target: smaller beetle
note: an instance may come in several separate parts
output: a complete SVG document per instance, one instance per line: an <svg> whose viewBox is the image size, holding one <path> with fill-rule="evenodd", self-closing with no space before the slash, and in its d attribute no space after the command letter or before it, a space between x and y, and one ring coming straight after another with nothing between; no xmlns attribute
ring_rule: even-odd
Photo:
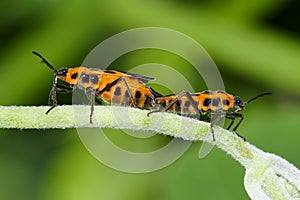
<svg viewBox="0 0 300 200"><path fill-rule="evenodd" d="M270 95L272 93L262 93L247 101L243 102L240 97L231 95L221 90L211 91L207 90L199 93L189 93L188 91L184 91L179 94L174 94L161 97L157 97L155 100L157 110L153 110L147 114L149 115L155 112L159 112L164 111L182 115L197 115L199 119L211 122L211 129L213 140L215 141L213 126L224 117L231 120L227 130L231 128L237 118L240 119L233 129L232 129L234 133L245 140L245 138L239 135L236 131L239 126L244 119L244 115L238 112L245 108L245 106L256 99L266 95Z"/></svg>

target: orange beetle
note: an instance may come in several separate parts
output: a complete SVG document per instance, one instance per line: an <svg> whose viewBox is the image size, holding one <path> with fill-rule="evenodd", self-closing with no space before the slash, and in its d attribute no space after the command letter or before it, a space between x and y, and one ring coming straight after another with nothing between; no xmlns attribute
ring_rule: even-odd
<svg viewBox="0 0 300 200"><path fill-rule="evenodd" d="M151 80L156 80L153 78L136 74L122 72L114 70L108 70L92 69L84 67L65 68L57 70L44 58L38 52L32 51L35 55L42 59L42 63L46 64L54 73L55 75L52 88L50 92L49 101L50 109L45 113L47 114L54 108L57 106L57 92L71 92L75 86L77 86L85 91L91 103L90 123L92 123L92 117L94 109L95 99L99 98L110 104L119 105L125 105L148 109L153 107L155 98L162 96L151 88L144 85ZM68 83L68 86L58 84L58 79Z"/></svg>

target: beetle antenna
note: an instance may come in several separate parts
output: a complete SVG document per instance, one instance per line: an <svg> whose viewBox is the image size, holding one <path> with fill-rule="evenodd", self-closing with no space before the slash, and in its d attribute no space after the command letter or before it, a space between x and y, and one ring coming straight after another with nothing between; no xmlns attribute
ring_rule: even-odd
<svg viewBox="0 0 300 200"><path fill-rule="evenodd" d="M41 63L42 61L42 63L46 64L46 66L50 68L55 74L57 74L57 70L46 60L43 56L38 53L34 51L32 51L32 53L42 59Z"/></svg>
<svg viewBox="0 0 300 200"><path fill-rule="evenodd" d="M244 103L246 104L250 103L255 100L266 95L270 95L273 93L267 92L263 93L262 93L254 97L246 102Z"/></svg>

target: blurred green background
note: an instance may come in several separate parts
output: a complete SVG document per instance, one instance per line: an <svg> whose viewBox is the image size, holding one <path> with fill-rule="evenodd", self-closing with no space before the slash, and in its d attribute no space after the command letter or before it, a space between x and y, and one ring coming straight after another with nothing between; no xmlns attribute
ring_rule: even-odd
<svg viewBox="0 0 300 200"><path fill-rule="evenodd" d="M49 69L40 64L39 60L31 54L32 49L41 52L56 68L78 66L89 52L100 42L113 35L129 29L148 26L170 28L188 35L203 45L219 67L227 91L246 100L261 92L270 91L274 94L249 105L244 112L246 118L238 131L251 143L266 151L275 153L283 157L298 167L300 166L299 148L300 86L300 34L299 13L300 5L298 1L268 0L241 1L233 0L225 1L215 0L209 1L197 0L137 1L133 0L121 1L81 1L77 0L67 1L33 0L24 1L16 0L1 0L0 24L1 30L0 45L0 105L47 105L48 95L51 87L53 76ZM194 143L184 155L169 167L148 174L129 174L116 171L105 166L92 157L81 143L75 129L65 130L0 130L0 199L61 199L65 200L84 199L161 199L165 200L190 199L248 199L243 183L244 170L237 162L216 147L204 160L199 160L197 156L201 143ZM153 62L161 63L179 69L193 84L194 90L201 91L204 87L196 80L192 80L193 74L187 70L186 64L173 55L157 51L134 52L132 56L120 58L110 68L127 70L139 64ZM136 144L136 151L146 151L137 144L142 142L147 150L156 147L158 142L163 143L171 139L164 136L156 136L148 142L123 136L123 132L106 130L110 134L124 146L129 145L132 150ZM59 95L60 104L71 104L71 95Z"/></svg>

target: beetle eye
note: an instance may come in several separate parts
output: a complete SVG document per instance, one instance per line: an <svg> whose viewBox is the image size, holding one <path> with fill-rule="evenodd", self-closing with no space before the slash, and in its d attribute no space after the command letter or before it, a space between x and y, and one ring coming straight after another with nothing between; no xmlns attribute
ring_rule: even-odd
<svg viewBox="0 0 300 200"><path fill-rule="evenodd" d="M66 76L68 72L68 69L66 68L64 68L62 69L58 71L57 71L56 75L61 76Z"/></svg>
<svg viewBox="0 0 300 200"><path fill-rule="evenodd" d="M237 96L235 97L234 98L234 105L238 107L243 107L244 106L241 99Z"/></svg>

